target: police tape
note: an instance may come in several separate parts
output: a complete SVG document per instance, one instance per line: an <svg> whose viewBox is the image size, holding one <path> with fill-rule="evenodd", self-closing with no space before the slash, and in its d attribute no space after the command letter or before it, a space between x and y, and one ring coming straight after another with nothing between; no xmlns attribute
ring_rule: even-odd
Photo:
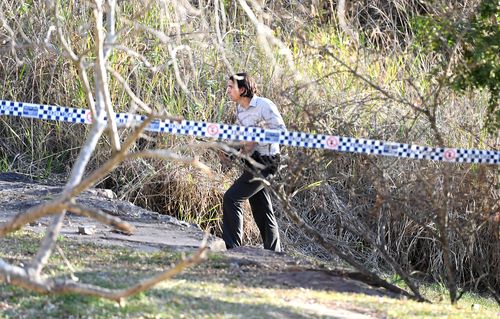
<svg viewBox="0 0 500 319"><path fill-rule="evenodd" d="M284 131L251 127L184 120L180 121L162 120L153 120L146 129L148 131L178 135L185 135L236 141L252 141L260 143L278 143L282 145L307 148L325 149L335 151L368 154L406 158L461 163L469 163L500 164L500 151L456 148L439 148L375 140L291 131ZM0 115L4 115L75 123L92 124L92 115L90 110L58 106L27 103L0 100ZM116 121L118 125L125 125L145 120L146 116L126 113L116 113Z"/></svg>

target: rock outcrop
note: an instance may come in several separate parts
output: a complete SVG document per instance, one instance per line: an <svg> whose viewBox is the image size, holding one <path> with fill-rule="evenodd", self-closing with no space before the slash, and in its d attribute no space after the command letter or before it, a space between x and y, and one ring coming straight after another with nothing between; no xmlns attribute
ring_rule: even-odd
<svg viewBox="0 0 500 319"><path fill-rule="evenodd" d="M128 202L116 199L115 194L109 190L99 189L90 189L77 197L77 202L87 207L100 210L129 222L135 226L135 232L129 235L118 232L108 226L87 218L68 213L61 232L61 236L97 243L117 245L129 247L147 251L152 251L166 247L181 250L189 250L199 246L205 234L197 225L187 223L170 216L164 215L141 208ZM27 176L15 173L0 173L0 223L4 223L16 215L21 213L34 206L54 198L64 189L62 185L42 183L34 181ZM51 217L45 217L24 227L24 229L42 233L50 222ZM211 235L207 238L210 249L216 251L225 250L224 242L219 238Z"/></svg>

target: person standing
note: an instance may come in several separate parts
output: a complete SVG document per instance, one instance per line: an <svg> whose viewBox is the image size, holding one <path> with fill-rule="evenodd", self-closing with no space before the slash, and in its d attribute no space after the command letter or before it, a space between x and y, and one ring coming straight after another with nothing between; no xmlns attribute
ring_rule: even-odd
<svg viewBox="0 0 500 319"><path fill-rule="evenodd" d="M261 181L253 181L255 169L247 162L246 168L241 175L225 193L223 199L223 237L227 250L241 245L243 236L243 202L248 199L250 204L253 216L261 235L265 249L281 252L281 247L278 226L272 205L270 194ZM238 73L229 77L227 84L227 94L230 100L236 103L237 124L241 126L254 127L261 127L267 129L287 130L283 119L277 107L271 100L258 96L257 88L253 79L246 73ZM243 155L247 155L265 167L259 171L263 178L276 173L279 162L280 149L278 143L262 144L255 142L244 142L240 151Z"/></svg>

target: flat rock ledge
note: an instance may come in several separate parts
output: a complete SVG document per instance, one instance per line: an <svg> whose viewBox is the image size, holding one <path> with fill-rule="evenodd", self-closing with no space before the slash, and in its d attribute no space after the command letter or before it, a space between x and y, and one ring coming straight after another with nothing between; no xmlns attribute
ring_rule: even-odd
<svg viewBox="0 0 500 319"><path fill-rule="evenodd" d="M77 197L77 202L87 207L100 210L130 223L136 227L135 232L130 235L121 233L108 226L87 218L68 213L60 234L65 237L98 244L116 245L151 252L167 247L176 250L191 250L199 247L205 234L197 225L184 222L170 216L164 215L141 208L129 202L118 200L112 191L103 189L90 189ZM0 224L8 221L18 214L22 213L28 209L56 197L64 188L60 185L53 185L34 181L25 175L14 173L0 173ZM53 217L49 216L40 219L22 228L36 232L44 232ZM225 246L223 240L210 234L207 243L211 251L225 251Z"/></svg>

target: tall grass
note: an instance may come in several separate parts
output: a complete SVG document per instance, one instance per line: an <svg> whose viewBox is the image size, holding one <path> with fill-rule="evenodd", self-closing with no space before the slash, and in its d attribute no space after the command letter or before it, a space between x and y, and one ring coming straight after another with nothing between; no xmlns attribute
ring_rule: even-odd
<svg viewBox="0 0 500 319"><path fill-rule="evenodd" d="M289 61L276 46L271 46L272 58L258 46L257 31L237 3L226 2L221 21L222 39L216 38L214 6L203 7L202 14L190 14L152 0L146 8L139 0L120 4L118 43L140 54L141 59L115 49L110 59L112 68L119 72L136 94L155 110L163 110L190 119L229 123L234 121L234 109L225 96L225 82L230 71L223 59L230 61L234 70L245 70L256 75L261 91L279 105L289 129L436 146L436 135L442 136L447 147L498 148L498 137L489 135L482 127L487 99L485 92L472 92L462 97L444 89L439 102L435 128L428 118L403 101L426 107L437 84L430 75L434 60L406 49L412 30L395 30L388 21L380 43L390 47L381 54L367 41L367 48L353 46L338 29L333 18L331 23L312 19L306 9L273 1L266 10L256 11L260 19L269 22L276 36L289 48L295 70L289 67ZM390 271L390 267L371 242L350 228L352 223L362 224L408 272L419 278L440 281L444 278L442 254L434 221L438 210L445 206L450 225L449 236L459 283L462 288L484 290L500 286L499 222L498 175L494 166L438 163L290 148L283 148L289 156L279 181L291 195L294 207L327 238L346 248L360 261L380 271ZM136 144L136 150L147 148L171 148L199 156L215 171L212 180L186 166L150 160L137 160L126 162L101 183L100 187L112 188L120 197L161 213L170 214L220 233L221 196L237 175L237 169L222 168L213 152L190 150L191 145L202 143L192 138L150 134ZM8 44L3 46L0 61L0 97L18 101L87 107L83 89L74 66L63 56L58 40L53 37L52 46L40 46L54 21L53 8L45 3L2 0L0 9L18 36L20 46L13 53ZM0 169L19 171L43 178L68 173L88 128L78 125L3 117L0 121ZM77 52L83 53L92 48L89 3L60 7L65 34ZM333 257L305 236L285 215L279 214L285 248L329 259ZM110 89L116 112L137 110L117 79L111 78ZM104 137L93 158L92 167L96 167L109 156L109 143ZM246 243L257 244L260 239L247 208ZM145 26L159 30L169 41L161 42ZM391 30L398 33L399 41L389 41ZM0 28L1 37L9 37L8 29ZM445 178L451 186L445 191ZM399 19L398 10L391 19ZM175 60L171 48L177 48ZM27 39L18 34L23 29Z"/></svg>

